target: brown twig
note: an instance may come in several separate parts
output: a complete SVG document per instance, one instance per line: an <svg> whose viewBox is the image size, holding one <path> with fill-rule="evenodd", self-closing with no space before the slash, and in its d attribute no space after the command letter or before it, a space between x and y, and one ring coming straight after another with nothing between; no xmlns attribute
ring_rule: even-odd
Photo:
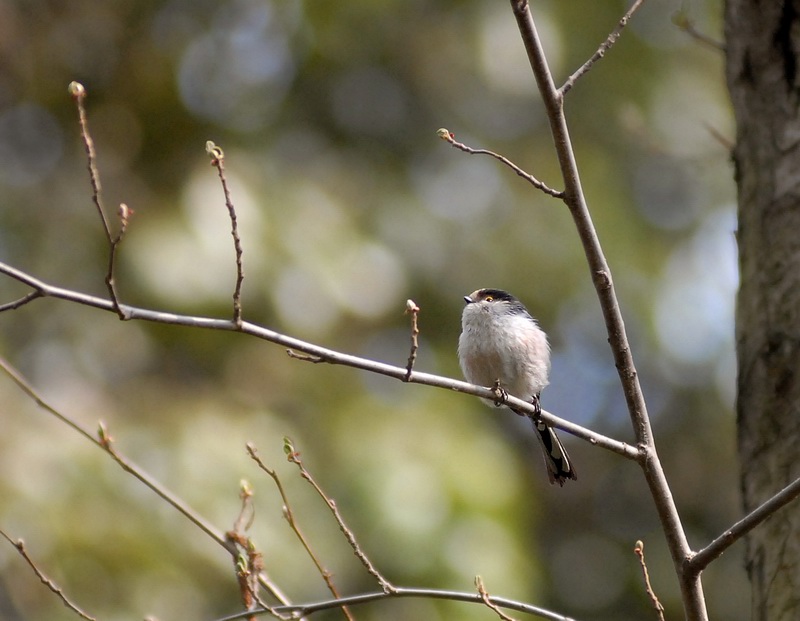
<svg viewBox="0 0 800 621"><path fill-rule="evenodd" d="M42 296L42 293L38 291L33 291L23 296L17 300L0 305L0 313L6 311L10 310L14 310L21 307L30 302Z"/></svg>
<svg viewBox="0 0 800 621"><path fill-rule="evenodd" d="M492 610L504 621L516 621L515 619L502 611L499 606L492 602L488 593L485 588L482 577L479 575L475 577L475 585L478 592L485 605Z"/></svg>
<svg viewBox="0 0 800 621"><path fill-rule="evenodd" d="M237 276L233 296L233 320L237 327L241 328L242 320L241 289L244 277L243 262L242 258L243 252L241 241L238 231L237 215L230 194L224 169L224 151L211 141L206 141L206 151L211 159L211 163L217 170L224 194L225 200L231 223L231 232L234 243Z"/></svg>
<svg viewBox="0 0 800 621"><path fill-rule="evenodd" d="M131 210L124 204L120 205L119 215L120 219L120 228L116 236L112 234L110 225L104 209L102 198L102 190L99 172L96 163L96 152L93 140L89 132L87 115L84 103L86 96L86 91L82 84L74 81L68 85L68 92L75 102L78 111L80 132L87 158L87 163L92 191L93 202L100 217L109 247L109 257L105 283L115 311L121 320L129 319L120 306L114 275L117 250L128 224L128 220Z"/></svg>
<svg viewBox="0 0 800 621"><path fill-rule="evenodd" d="M536 188L553 197L559 198L563 198L563 192L551 188L544 183L522 169L507 158L490 150L482 149L475 149L455 140L454 134L445 128L441 128L436 132L440 138L448 142L454 147L466 153L470 154L487 155L499 161L511 169L519 176L527 181Z"/></svg>
<svg viewBox="0 0 800 621"><path fill-rule="evenodd" d="M384 593L392 593L396 588L378 571L359 545L352 530L346 524L334 500L327 496L302 463L300 453L296 451L291 440L287 436L284 440L284 450L290 463L297 465L301 475L315 490L327 505L338 525L358 559L366 569L378 582Z"/></svg>
<svg viewBox="0 0 800 621"><path fill-rule="evenodd" d="M652 587L647 566L644 557L644 543L639 539L635 544L634 551L638 558L641 566L645 587L647 593L657 613L659 621L664 621L664 607L659 600Z"/></svg>
<svg viewBox="0 0 800 621"><path fill-rule="evenodd" d="M296 520L284 488L276 472L268 467L264 463L258 455L254 444L248 443L246 447L249 456L255 461L259 468L271 477L275 484L281 497L283 505L283 516L301 543L306 552L314 564L332 595L338 599L341 595L334 583L332 573L325 567L311 547L309 542ZM347 606L342 606L342 611L346 618L352 621L353 617Z"/></svg>
<svg viewBox="0 0 800 621"><path fill-rule="evenodd" d="M96 435L46 402L23 376L10 364L0 356L0 369L24 392L40 407L74 430L107 453L124 471L132 475L188 519L197 527L229 552L232 556L237 556L237 549L227 541L225 535L208 522L174 494L149 475L141 468L115 450L114 441L105 424L101 421ZM278 601L285 605L289 605L289 600L264 571L259 577L259 583ZM111 302L103 301L110 306Z"/></svg>
<svg viewBox="0 0 800 621"><path fill-rule="evenodd" d="M308 362L315 364L326 362L324 358L320 356L298 352L292 349L287 349L286 352L289 357L303 361Z"/></svg>
<svg viewBox="0 0 800 621"><path fill-rule="evenodd" d="M119 205L118 215L120 223L117 234L110 240L109 255L107 270L105 281L115 311L122 321L130 319L120 306L119 299L116 287L115 274L115 268L117 255L120 244L129 224L130 218L133 214L133 210L129 208L126 204L122 203Z"/></svg>
<svg viewBox="0 0 800 621"><path fill-rule="evenodd" d="M633 358L611 273L589 211L580 178L563 106L565 88L557 89L532 16L528 0L509 0L545 107L565 187L564 200L573 218L586 258L604 319L609 343L622 387L640 455L639 462L660 520L680 585L685 616L692 621L706 621L708 617L700 576L692 576L683 571L683 563L692 553L662 465L658 457L646 404ZM637 0L620 22L619 31L642 1ZM568 80L566 86L588 70L589 64ZM600 58L607 47L601 46L599 53ZM615 42L616 36L610 36L607 42Z"/></svg>
<svg viewBox="0 0 800 621"><path fill-rule="evenodd" d="M408 299L406 303L406 314L411 313L411 346L406 368L406 374L403 381L407 382L410 381L413 369L416 359L419 345L418 338L420 333L418 325L418 318L420 310L419 306L412 300Z"/></svg>
<svg viewBox="0 0 800 621"><path fill-rule="evenodd" d="M23 539L13 540L6 532L0 529L0 534L10 543L14 546L20 555L28 564L41 582L61 600L63 604L81 617L87 621L96 621L95 618L86 613L66 596L61 588L56 585L54 581L47 576L36 564L28 554Z"/></svg>
<svg viewBox="0 0 800 621"><path fill-rule="evenodd" d="M725 44L699 31L684 11L679 11L673 14L672 19L673 23L682 31L697 41L716 51L726 52L726 48Z"/></svg>
<svg viewBox="0 0 800 621"><path fill-rule="evenodd" d="M703 571L711 562L723 554L729 547L780 509L800 497L800 478L798 478L733 525L710 543L704 548L693 555L686 561L686 571L695 576Z"/></svg>
<svg viewBox="0 0 800 621"><path fill-rule="evenodd" d="M259 583L258 579L264 569L263 555L258 550L250 537L246 533L252 525L255 516L255 512L252 501L253 491L248 482L243 480L240 485L240 493L241 507L232 529L226 533L226 539L238 548L238 554L233 558L236 577L239 584L242 601L248 611L254 611L258 605L280 619L288 618L277 613L259 597ZM247 621L255 621L255 614Z"/></svg>
<svg viewBox="0 0 800 621"><path fill-rule="evenodd" d="M78 110L80 131L88 161L88 167L92 189L92 198L102 222L106 236L109 242L112 238L111 229L102 204L102 192L99 174L96 164L96 153L93 140L88 129L88 122L84 102L86 95L86 91L82 84L74 81L68 85L68 91L75 102Z"/></svg>
<svg viewBox="0 0 800 621"><path fill-rule="evenodd" d="M597 62L604 57L607 51L616 43L620 36L622 31L627 25L633 15L642 5L644 0L635 0L630 8L620 20L615 28L592 56L577 70L571 75L568 78L558 91L560 97L562 97L574 86L578 79L588 72L593 66Z"/></svg>

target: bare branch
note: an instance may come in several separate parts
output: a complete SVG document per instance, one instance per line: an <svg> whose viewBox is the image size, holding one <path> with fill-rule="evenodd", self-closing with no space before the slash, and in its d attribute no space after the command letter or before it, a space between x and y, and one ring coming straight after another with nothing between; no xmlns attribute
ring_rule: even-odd
<svg viewBox="0 0 800 621"><path fill-rule="evenodd" d="M406 313L411 313L411 347L406 368L406 375L404 381L410 381L413 369L416 359L419 345L418 338L420 332L418 326L418 319L420 308L413 300L409 299L406 303Z"/></svg>
<svg viewBox="0 0 800 621"><path fill-rule="evenodd" d="M475 578L475 586L485 605L496 613L502 621L515 621L515 619L502 611L498 605L494 604L485 588L482 577L478 575Z"/></svg>
<svg viewBox="0 0 800 621"><path fill-rule="evenodd" d="M455 140L455 135L445 128L440 128L437 132L438 136L449 143L454 147L466 153L471 154L487 155L499 161L514 171L519 176L527 181L536 188L553 197L559 198L563 198L563 192L552 189L532 175L525 171L505 157L489 150L481 149L474 149L462 143Z"/></svg>
<svg viewBox="0 0 800 621"><path fill-rule="evenodd" d="M289 357L299 360L316 364L326 362L324 359L318 356L305 354L297 352L291 349L287 349L286 352Z"/></svg>
<svg viewBox="0 0 800 621"><path fill-rule="evenodd" d="M287 620L285 616L275 613L272 608L260 598L258 589L259 585L259 578L262 574L264 569L263 555L256 547L251 538L247 536L246 532L252 525L255 515L255 511L252 501L253 491L248 482L243 480L240 485L240 498L242 503L239 515L235 521L232 530L226 533L226 539L238 548L238 554L233 558L236 577L240 587L240 594L246 609L252 611L259 605L275 617Z"/></svg>
<svg viewBox="0 0 800 621"><path fill-rule="evenodd" d="M272 610L279 614L289 614L293 618L310 615L314 613L339 607L343 605L353 606L393 598L413 598L438 599L486 605L483 599L479 593L402 587L395 587L394 592L388 593L381 591L350 596L306 604L296 604L288 606L275 606ZM496 606L506 609L524 613L549 621L577 621L573 618L565 616L546 609L506 598L489 596L489 601ZM253 613L249 611L235 614L218 619L215 621L234 621L245 618Z"/></svg>
<svg viewBox="0 0 800 621"><path fill-rule="evenodd" d="M229 320L175 314L122 305L122 309L131 319L197 328L239 332L277 344L292 350L291 356L314 362L342 365L360 369L405 381L406 369L332 350L244 321L240 327ZM74 291L50 285L22 271L0 262L0 272L38 291L41 297L51 297L113 312L113 305L110 301ZM542 409L541 418L547 425L556 427L599 447L633 460L641 460L646 456L637 448L558 417ZM422 372L415 372L407 382L447 389L487 399L493 399L497 396L490 388L476 386L466 382ZM531 403L509 396L506 400L513 409L532 414L537 412Z"/></svg>
<svg viewBox="0 0 800 621"><path fill-rule="evenodd" d="M685 615L690 621L704 621L708 619L700 576L690 576L683 571L683 563L692 553L662 465L658 458L646 404L638 378L609 267L600 243L585 199L563 107L563 97L569 85L589 68L591 64L569 80L561 90L556 89L545 53L531 13L528 0L511 0L511 5L547 114L565 186L564 200L570 211L583 247L603 315L611 348L639 449L642 456L640 463L661 522L681 589ZM630 15L642 2L637 0L618 26L619 31ZM617 37L612 33L607 42L613 43ZM601 46L599 53L600 58L608 47Z"/></svg>
<svg viewBox="0 0 800 621"><path fill-rule="evenodd" d="M120 219L120 228L116 236L112 234L109 222L102 201L102 192L99 171L96 164L96 153L93 140L89 132L87 116L84 103L86 92L82 84L74 81L68 85L68 91L75 102L78 110L80 131L87 157L87 163L92 191L93 202L101 219L109 248L109 257L105 282L115 311L121 320L127 319L120 306L114 275L117 250L127 227L131 210L124 204L120 205L119 215Z"/></svg>
<svg viewBox="0 0 800 621"><path fill-rule="evenodd" d="M134 212L126 204L122 203L119 208L118 215L120 222L118 233L110 240L109 256L106 276L105 281L115 311L122 321L129 319L120 306L118 294L116 289L115 272L116 261L118 250L129 223L130 218Z"/></svg>
<svg viewBox="0 0 800 621"><path fill-rule="evenodd" d="M615 28L592 56L576 71L566 80L559 90L560 95L563 97L575 84L577 80L588 72L593 66L597 62L604 57L607 51L614 45L621 35L622 30L625 28L633 15L642 5L644 0L635 0L630 8L620 20Z"/></svg>
<svg viewBox="0 0 800 621"><path fill-rule="evenodd" d="M326 503L338 525L357 557L368 571L378 582L385 593L392 593L396 589L379 571L373 564L361 548L357 541L353 532L346 524L334 500L328 497L304 466L300 457L300 453L296 451L290 439L284 437L284 448L289 462L297 465L303 478L308 481L319 495Z"/></svg>
<svg viewBox="0 0 800 621"><path fill-rule="evenodd" d="M149 475L141 468L118 452L113 445L114 440L101 420L98 426L97 436L70 417L59 411L45 401L25 378L11 365L0 356L0 369L10 377L14 383L43 409L103 450L126 472L132 475L174 508L235 557L237 553L236 547L229 542L225 535L208 522L174 494ZM289 600L263 571L259 578L259 582L275 599L283 604L288 604ZM108 310L113 310L111 301L96 299L103 302Z"/></svg>
<svg viewBox="0 0 800 621"><path fill-rule="evenodd" d="M242 321L241 291L244 277L243 262L242 258L243 252L241 241L238 231L237 215L231 197L224 171L224 151L210 140L206 142L206 151L211 158L212 165L217 169L225 198L225 202L231 222L231 232L234 243L237 277L233 297L233 319L236 326L241 327Z"/></svg>
<svg viewBox="0 0 800 621"><path fill-rule="evenodd" d="M308 540L300 528L294 516L288 497L276 472L266 466L258 455L257 450L253 444L248 443L246 447L249 455L257 464L260 468L272 478L280 494L283 504L283 515L293 531L298 538L320 574L325 582L329 590L334 597L339 599L341 596L333 581L331 572L325 568L313 550ZM342 611L345 616L352 621L353 618L349 610L346 606L342 606Z"/></svg>
<svg viewBox="0 0 800 621"><path fill-rule="evenodd" d="M699 31L684 11L679 11L673 14L672 21L677 27L695 40L716 51L725 52L726 46L722 42L712 38L706 34Z"/></svg>
<svg viewBox="0 0 800 621"><path fill-rule="evenodd" d="M800 496L800 477L772 497L729 528L704 548L687 560L686 565L687 571L692 574L699 574L714 560L723 554L730 546L782 508Z"/></svg>
<svg viewBox="0 0 800 621"><path fill-rule="evenodd" d="M92 190L92 198L103 225L107 240L112 241L111 229L102 204L102 192L99 174L96 164L96 153L93 140L88 130L88 122L84 102L86 95L86 91L82 84L74 81L68 85L68 91L76 104L79 117L80 131L88 161L88 168Z"/></svg>
<svg viewBox="0 0 800 621"><path fill-rule="evenodd" d="M17 300L0 305L0 313L10 310L15 310L38 298L43 294L37 291L33 291L20 298Z"/></svg>
<svg viewBox="0 0 800 621"><path fill-rule="evenodd" d="M644 556L644 543L640 540L635 543L634 551L639 559L642 571L646 591L657 613L659 621L664 621L664 607L659 600L652 587L648 570Z"/></svg>
<svg viewBox="0 0 800 621"><path fill-rule="evenodd" d="M10 543L15 547L20 555L28 564L42 583L50 589L63 603L67 607L87 621L96 621L95 618L86 613L66 596L61 588L56 585L53 580L47 577L28 554L23 540L18 538L15 542L4 530L0 529L0 534Z"/></svg>

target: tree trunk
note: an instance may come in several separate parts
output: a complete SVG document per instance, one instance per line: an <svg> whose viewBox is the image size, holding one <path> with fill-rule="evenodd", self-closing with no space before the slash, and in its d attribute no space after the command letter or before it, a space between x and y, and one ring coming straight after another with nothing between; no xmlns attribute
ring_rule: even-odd
<svg viewBox="0 0 800 621"><path fill-rule="evenodd" d="M800 475L800 264L800 119L798 114L800 57L800 0L727 0L725 16L727 75L737 126L734 156L738 189L740 288L738 293L736 334L738 362L737 411L741 484L745 512L753 509ZM753 621L800 620L800 507L790 504L747 537L747 568L752 586Z"/></svg>

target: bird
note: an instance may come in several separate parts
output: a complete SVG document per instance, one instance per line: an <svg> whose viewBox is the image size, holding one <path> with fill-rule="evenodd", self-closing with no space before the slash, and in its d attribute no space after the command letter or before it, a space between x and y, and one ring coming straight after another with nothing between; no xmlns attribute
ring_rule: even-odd
<svg viewBox="0 0 800 621"><path fill-rule="evenodd" d="M458 345L459 363L464 376L470 383L493 388L500 395L496 401L484 399L487 405L499 407L504 405L505 398L508 394L533 404L537 413L531 416L506 405L517 414L530 416L542 449L550 483L562 486L568 480L576 480L577 476L571 460L555 431L539 418L540 407L539 400L541 392L549 383L550 360L550 347L547 336L520 300L502 289L481 288L464 297L465 305L462 314L462 328Z"/></svg>

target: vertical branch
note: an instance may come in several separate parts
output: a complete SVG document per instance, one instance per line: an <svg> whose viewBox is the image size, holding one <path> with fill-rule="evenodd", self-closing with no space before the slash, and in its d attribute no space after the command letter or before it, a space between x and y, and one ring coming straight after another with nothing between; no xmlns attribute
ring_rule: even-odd
<svg viewBox="0 0 800 621"><path fill-rule="evenodd" d="M317 555L313 550L308 540L297 522L285 491L276 471L267 467L258 455L254 444L248 443L246 447L248 454L264 472L272 478L280 494L283 504L283 515L292 530L319 572L330 592L336 599L340 599L341 595L333 581L332 573L326 569ZM341 609L344 616L350 621L355 621L347 605L342 605Z"/></svg>
<svg viewBox="0 0 800 621"><path fill-rule="evenodd" d="M102 205L101 186L98 170L96 166L96 153L93 141L88 130L88 122L84 103L86 92L82 84L74 81L68 85L68 91L76 103L79 117L80 132L83 140L88 162L88 168L92 190L92 198L102 222L107 239L111 243L112 235L109 223Z"/></svg>
<svg viewBox="0 0 800 621"><path fill-rule="evenodd" d="M408 299L406 303L406 313L411 313L411 346L406 368L406 373L404 379L406 382L410 381L417 355L419 345L418 340L419 335L418 318L420 310L419 306L412 300Z"/></svg>
<svg viewBox="0 0 800 621"><path fill-rule="evenodd" d="M74 81L68 85L68 91L74 100L78 111L80 131L87 157L87 166L89 171L93 202L101 219L106 238L109 245L109 255L107 271L105 282L114 310L122 321L130 318L121 308L114 278L115 265L118 247L127 228L130 216L133 212L125 204L121 204L118 212L120 221L118 233L113 236L102 202L102 192L100 178L96 163L96 153L93 140L89 132L87 115L84 104L86 92L82 84Z"/></svg>
<svg viewBox="0 0 800 621"><path fill-rule="evenodd" d="M121 308L117 294L115 276L114 277L117 253L123 237L127 229L130 217L134 213L126 204L122 203L119 208L118 214L120 222L120 227L116 236L110 239L110 245L107 272L105 280L114 309L120 319L125 320L129 319L129 315Z"/></svg>
<svg viewBox="0 0 800 621"><path fill-rule="evenodd" d="M290 463L294 464L299 468L301 476L308 481L322 499L326 503L338 525L357 557L368 572L376 579L383 590L387 594L394 593L397 589L378 570L360 547L353 532L346 524L334 500L329 498L305 467L300 457L300 453L296 451L290 439L287 436L284 440L284 450Z"/></svg>
<svg viewBox="0 0 800 621"><path fill-rule="evenodd" d="M700 576L692 576L685 571L684 563L692 554L662 466L657 455L648 413L631 352L610 271L594 227L584 195L563 107L563 93L556 88L531 12L528 0L509 0L546 110L565 187L564 200L573 218L590 268L592 279L601 307L612 351L641 455L640 462L662 524L682 592L685 615L692 620L706 620L707 615Z"/></svg>
<svg viewBox="0 0 800 621"><path fill-rule="evenodd" d="M242 256L243 251L238 231L237 215L230 194L224 170L224 151L210 140L206 142L206 151L211 158L211 163L217 170L223 190L226 204L231 222L231 233L233 238L236 258L237 277L233 297L233 319L238 329L242 327L242 320L241 291L244 276Z"/></svg>
<svg viewBox="0 0 800 621"><path fill-rule="evenodd" d="M664 612L664 608L651 585L649 571L647 567L644 555L644 543L639 539L634 546L634 551L639 560L642 571L645 588L648 596L658 616L659 621L665 621Z"/></svg>

